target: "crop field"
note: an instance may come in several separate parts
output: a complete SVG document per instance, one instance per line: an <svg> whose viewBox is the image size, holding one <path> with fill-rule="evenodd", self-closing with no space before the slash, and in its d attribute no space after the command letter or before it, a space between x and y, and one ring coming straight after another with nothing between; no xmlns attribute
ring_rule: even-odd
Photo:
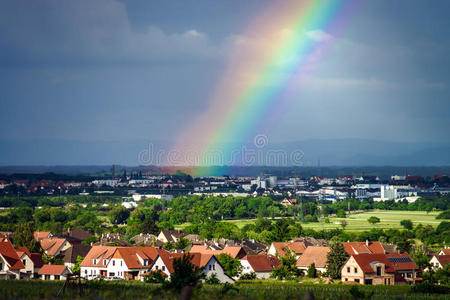
<svg viewBox="0 0 450 300"><path fill-rule="evenodd" d="M38 280L26 281L10 281L0 280L0 299L179 299L179 295L166 290L162 290L158 285L127 281L107 282L97 281L83 282L79 284L72 283L63 289L64 281L42 281ZM350 292L351 286L339 284L300 284L295 282L257 281L255 282L238 282L233 285L203 285L194 291L192 299L244 299L248 300L257 299L304 299L307 294L315 299L331 299L335 300L346 299L355 299ZM413 293L410 286L357 286L359 297L384 300L395 299L437 299L448 299L446 294L429 294Z"/></svg>
<svg viewBox="0 0 450 300"><path fill-rule="evenodd" d="M415 225L419 224L436 226L443 220L436 220L435 218L440 212L432 212L428 213L424 211L407 211L385 210L373 210L360 213L355 213L348 215L346 219L341 218L329 217L330 223L325 223L323 219L317 223L304 223L301 225L305 228L309 228L317 230L326 229L341 228L340 223L344 219L347 223L346 230L353 231L360 231L369 230L373 228L378 228L387 229L391 228L398 229L402 228L399 221L406 219L410 219L413 223ZM240 220L227 220L224 222L230 222L235 224L240 228L255 221L255 219L244 219ZM366 220L372 216L380 217L380 223L373 225Z"/></svg>

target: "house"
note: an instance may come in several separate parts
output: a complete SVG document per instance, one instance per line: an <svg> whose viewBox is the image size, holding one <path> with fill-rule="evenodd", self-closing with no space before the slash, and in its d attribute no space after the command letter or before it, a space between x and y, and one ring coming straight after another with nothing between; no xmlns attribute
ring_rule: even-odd
<svg viewBox="0 0 450 300"><path fill-rule="evenodd" d="M377 241L373 242L368 241L364 242L347 242L343 243L346 252L347 252L349 256L353 255L366 254L386 254L387 252L386 250L380 242Z"/></svg>
<svg viewBox="0 0 450 300"><path fill-rule="evenodd" d="M77 245L73 245L69 248L62 252L60 253L63 257L64 265L65 265L70 269L72 269L75 265L77 261L77 257L79 256L84 258L90 250L93 247L89 245L75 244Z"/></svg>
<svg viewBox="0 0 450 300"><path fill-rule="evenodd" d="M450 255L435 255L431 258L430 263L430 265L434 271L435 270L441 269L445 267L445 265L450 263Z"/></svg>
<svg viewBox="0 0 450 300"><path fill-rule="evenodd" d="M279 203L282 205L287 207L288 206L296 205L297 203L297 199L293 198L287 199L289 198L285 198Z"/></svg>
<svg viewBox="0 0 450 300"><path fill-rule="evenodd" d="M38 274L42 280L63 280L67 279L67 278L70 273L70 272L67 267L68 266L62 265L43 265Z"/></svg>
<svg viewBox="0 0 450 300"><path fill-rule="evenodd" d="M87 279L91 279L98 276L111 277L119 277L123 279L140 279L140 277L150 269L150 266L159 254L166 253L166 250L158 249L151 247L123 247L101 246L93 246L80 265L81 269L81 276Z"/></svg>
<svg viewBox="0 0 450 300"><path fill-rule="evenodd" d="M76 239L80 241L83 241L92 236L90 233L82 229L76 228L73 229L69 228L68 228L67 232L64 233L64 237L65 236Z"/></svg>
<svg viewBox="0 0 450 300"><path fill-rule="evenodd" d="M307 271L310 266L314 263L316 270L322 273L326 273L327 255L332 250L328 247L312 246L308 246L304 252L298 259L295 265L301 270Z"/></svg>
<svg viewBox="0 0 450 300"><path fill-rule="evenodd" d="M269 248L268 253L269 254L276 256L283 257L288 249L294 252L296 256L296 260L297 259L303 254L307 247L304 242L299 242L296 241L292 242L273 242Z"/></svg>
<svg viewBox="0 0 450 300"><path fill-rule="evenodd" d="M341 270L341 274L342 282L347 283L355 283L367 285L389 285L411 283L419 279L417 276L418 267L417 266L407 253L397 254L391 253L393 254L366 254L352 255L345 264Z"/></svg>
<svg viewBox="0 0 450 300"><path fill-rule="evenodd" d="M66 239L62 238L56 238L50 237L52 238L45 238L41 240L40 241L41 248L45 251L46 254L52 256L59 256L62 252L66 250L72 246Z"/></svg>
<svg viewBox="0 0 450 300"><path fill-rule="evenodd" d="M51 238L53 236L51 232L45 231L37 231L33 233L34 237L37 243L44 239Z"/></svg>
<svg viewBox="0 0 450 300"><path fill-rule="evenodd" d="M240 261L243 268L242 270L242 274L252 273L253 271L256 275L256 278L261 279L266 279L270 278L271 273L274 268L280 265L280 261L275 256L271 255L248 255L243 258Z"/></svg>
<svg viewBox="0 0 450 300"><path fill-rule="evenodd" d="M158 236L158 240L162 241L164 243L168 243L168 242L172 243L176 243L177 242L183 237L186 235L186 232L182 230L162 230Z"/></svg>
<svg viewBox="0 0 450 300"><path fill-rule="evenodd" d="M10 241L0 241L0 279L20 279L20 271L25 269L24 265Z"/></svg>
<svg viewBox="0 0 450 300"><path fill-rule="evenodd" d="M191 262L196 266L202 268L206 278L214 276L222 283L232 283L235 281L227 275L226 275L222 266L217 259L214 254L190 253L191 257L192 257ZM168 280L174 271L173 263L174 259L178 259L182 258L184 254L180 253L168 253L166 252L159 255L154 262L151 267L152 272L159 271L166 275L167 275Z"/></svg>
<svg viewBox="0 0 450 300"><path fill-rule="evenodd" d="M438 253L438 255L450 255L450 248L445 248L441 249Z"/></svg>
<svg viewBox="0 0 450 300"><path fill-rule="evenodd" d="M25 268L20 270L21 274L21 278L34 278L35 272L34 262L32 258L32 256L28 249L25 247L16 247L15 250L19 258L22 262Z"/></svg>
<svg viewBox="0 0 450 300"><path fill-rule="evenodd" d="M193 245L191 249L190 250L191 253L199 253L207 255L215 255L217 256L221 254L226 254L232 257L232 258L236 258L240 259L246 256L247 254L243 247L241 246L227 246L221 250L212 250L209 246L203 245Z"/></svg>
<svg viewBox="0 0 450 300"><path fill-rule="evenodd" d="M145 234L141 233L131 238L132 241L134 241L135 245L144 246L148 246L161 247L165 244L162 241L158 240L157 236L156 236L152 234Z"/></svg>

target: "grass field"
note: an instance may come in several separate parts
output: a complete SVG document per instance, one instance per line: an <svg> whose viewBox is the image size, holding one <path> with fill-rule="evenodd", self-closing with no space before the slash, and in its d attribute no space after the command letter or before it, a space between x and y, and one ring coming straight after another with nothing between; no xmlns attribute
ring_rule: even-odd
<svg viewBox="0 0 450 300"><path fill-rule="evenodd" d="M159 285L140 283L142 282L125 281L107 282L97 281L83 282L79 284L71 283L63 290L64 281L46 281L34 280L30 281L20 280L14 280L10 281L0 280L0 299L98 299L180 299L179 294L171 293L167 290L162 290ZM311 299L305 297L307 293L313 299L321 300L330 299L336 300L355 299L350 292L351 286L339 284L300 284L296 282L264 281L254 282L237 282L233 285L205 285L194 291L192 299L240 299L244 300L283 299ZM358 291L363 294L358 299L369 297L373 300L408 299L418 300L449 299L446 294L425 294L413 292L410 286L358 286Z"/></svg>
<svg viewBox="0 0 450 300"><path fill-rule="evenodd" d="M413 223L415 225L419 224L436 226L443 220L436 220L435 218L440 212L432 212L428 213L424 211L404 211L382 210L373 210L365 212L350 214L345 219L348 224L345 230L352 231L362 231L374 228L391 229L390 228L398 229L402 228L399 221L406 219L410 219ZM326 223L322 220L318 223L302 223L303 228L308 228L316 230L326 229L341 228L340 221L345 220L341 218L329 217L330 223ZM241 220L229 220L223 221L236 224L240 228L255 221L255 219L243 219ZM372 216L380 218L381 222L375 225L368 223L367 219ZM178 227L180 229L186 226L188 224L183 224Z"/></svg>

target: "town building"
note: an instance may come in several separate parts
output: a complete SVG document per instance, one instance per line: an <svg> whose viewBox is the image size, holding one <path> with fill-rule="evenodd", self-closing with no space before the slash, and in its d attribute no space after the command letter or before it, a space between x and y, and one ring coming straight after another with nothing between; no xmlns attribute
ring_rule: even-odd
<svg viewBox="0 0 450 300"><path fill-rule="evenodd" d="M277 268L280 264L280 261L275 256L271 255L247 255L240 260L242 267L242 274L255 273L257 279L266 279L270 278L271 273L276 266Z"/></svg>
<svg viewBox="0 0 450 300"><path fill-rule="evenodd" d="M328 247L308 246L304 252L297 260L296 265L300 270L307 271L310 266L314 263L316 270L322 273L326 273L327 257L328 253L332 250Z"/></svg>

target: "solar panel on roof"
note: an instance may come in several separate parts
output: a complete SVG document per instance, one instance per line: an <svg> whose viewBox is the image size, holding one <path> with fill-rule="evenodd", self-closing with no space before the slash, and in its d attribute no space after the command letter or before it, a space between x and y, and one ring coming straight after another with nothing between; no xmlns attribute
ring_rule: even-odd
<svg viewBox="0 0 450 300"><path fill-rule="evenodd" d="M402 263L411 262L411 259L408 257L392 257L388 258L389 261L395 263Z"/></svg>

